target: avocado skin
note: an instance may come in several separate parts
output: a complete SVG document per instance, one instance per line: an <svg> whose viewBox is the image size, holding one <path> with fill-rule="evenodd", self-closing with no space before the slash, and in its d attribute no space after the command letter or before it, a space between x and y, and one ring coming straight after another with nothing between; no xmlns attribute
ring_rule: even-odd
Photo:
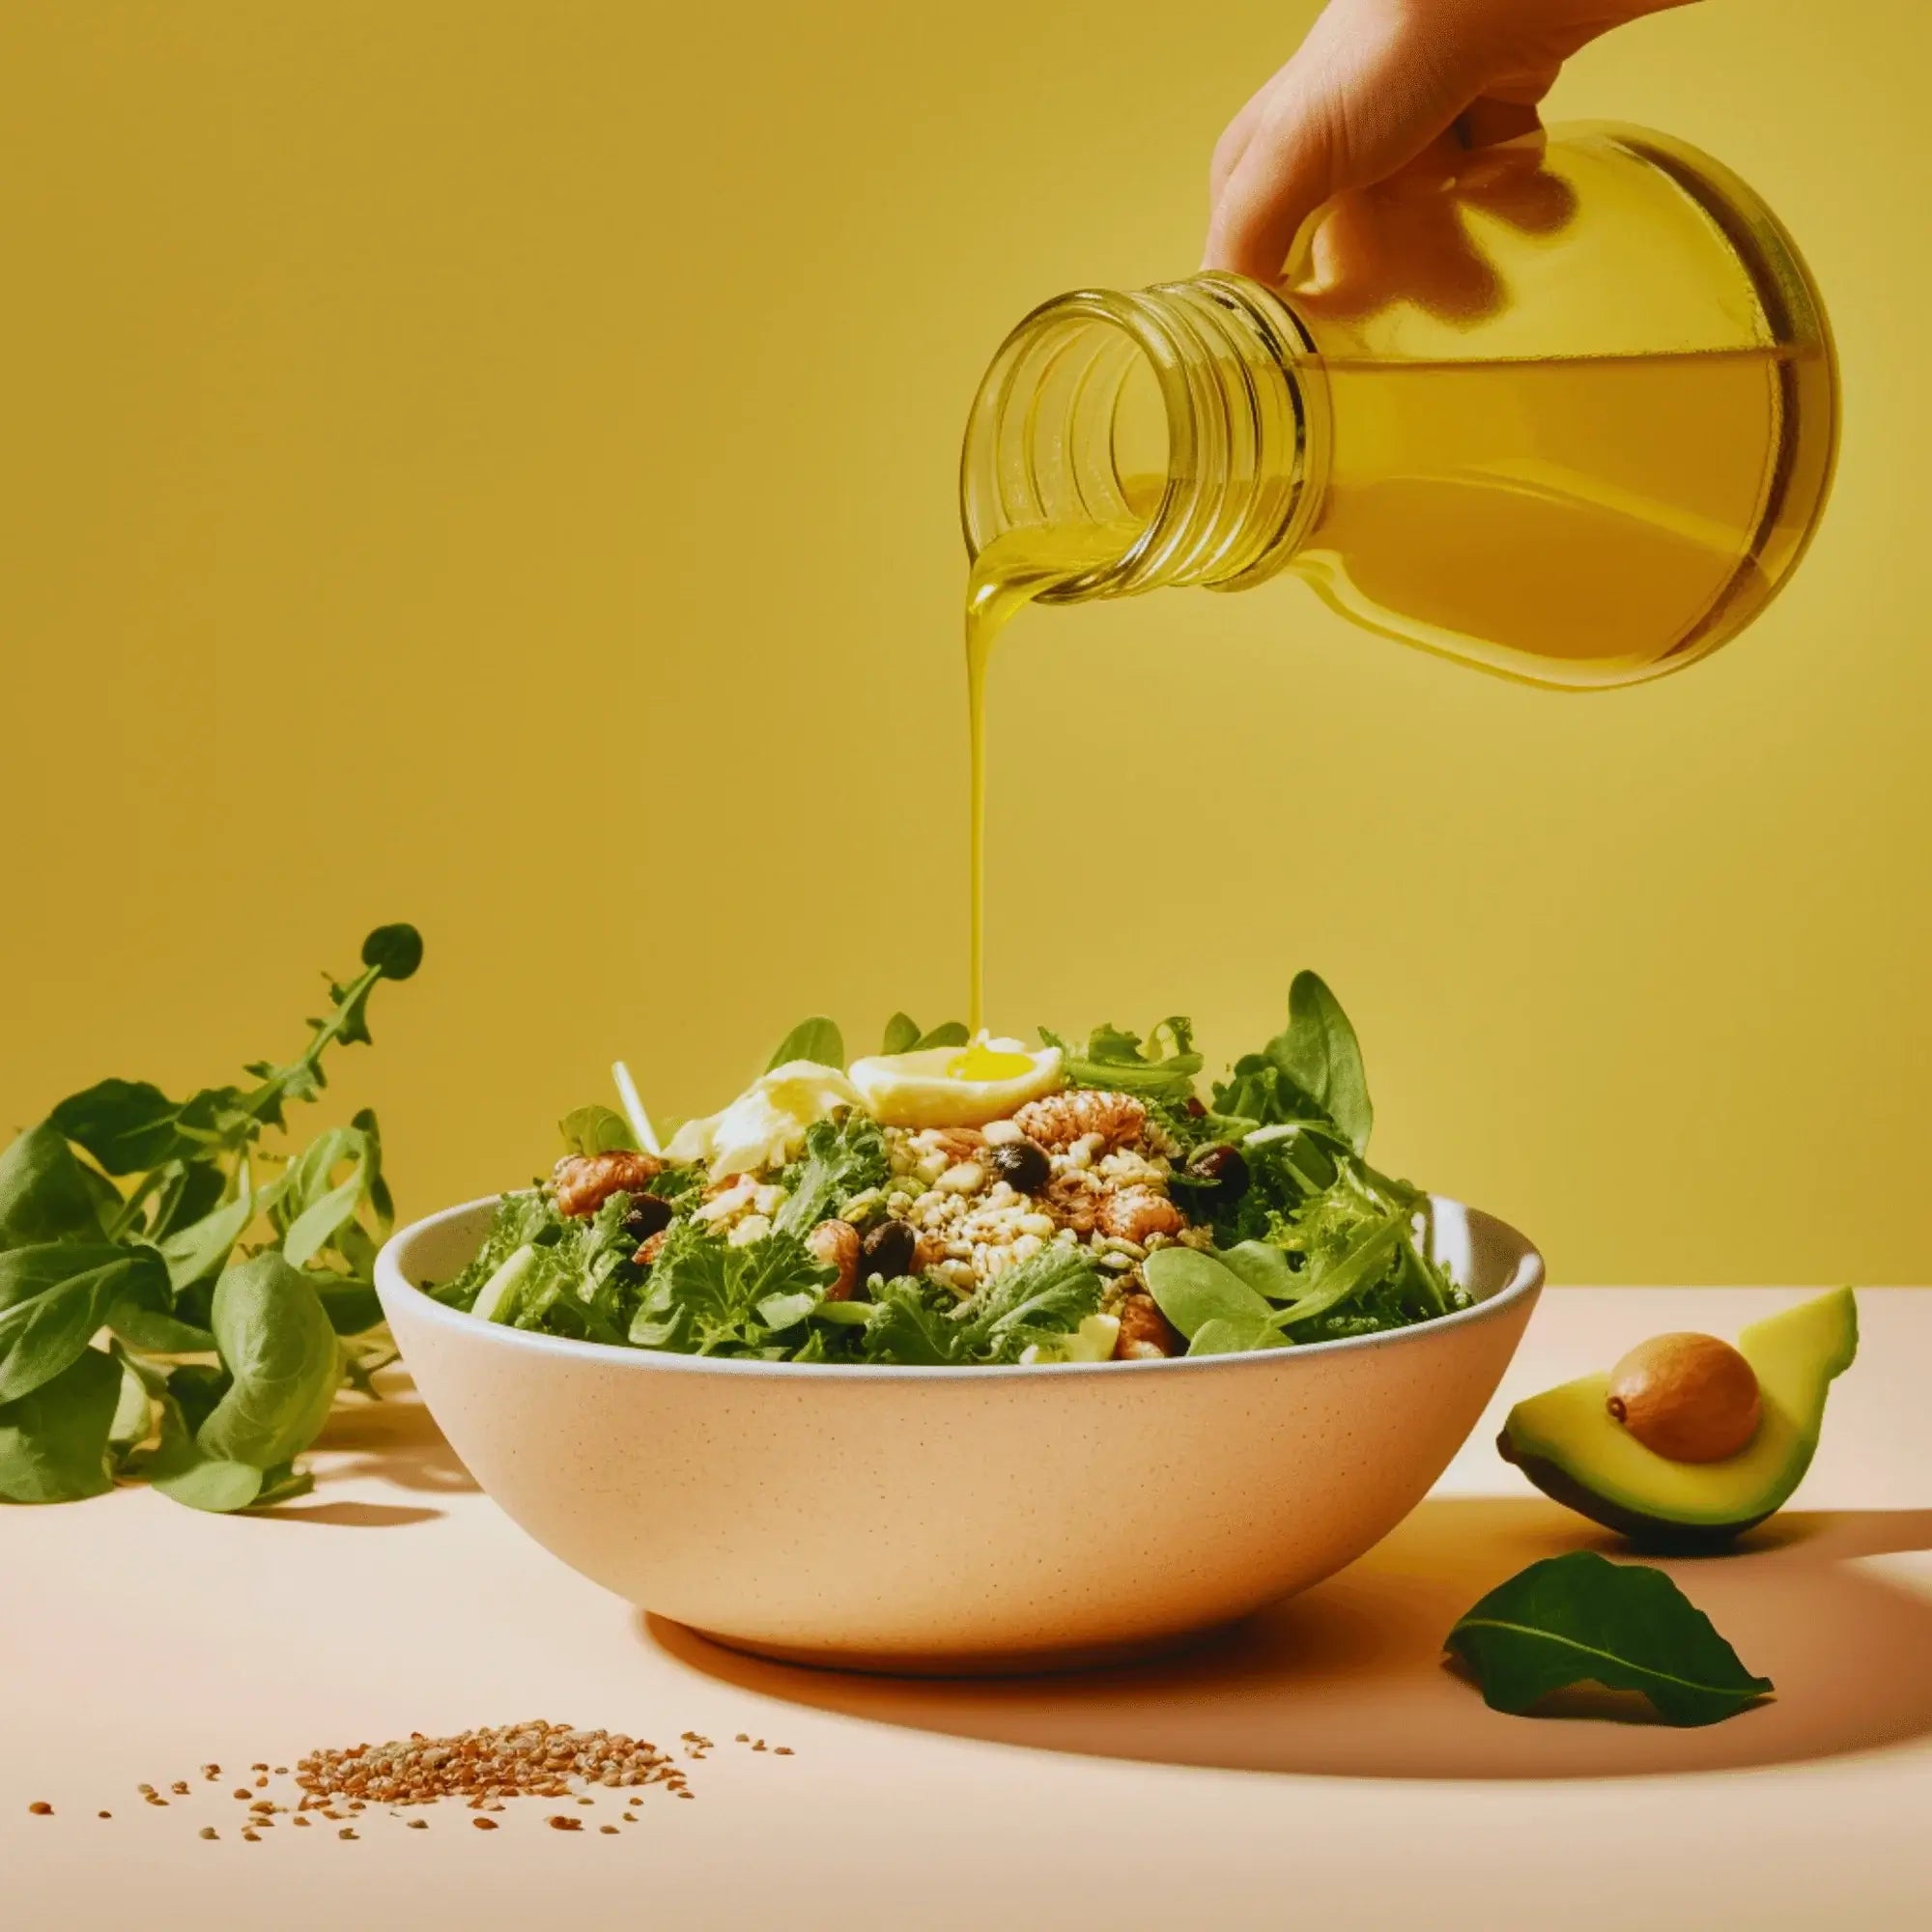
<svg viewBox="0 0 1932 1932"><path fill-rule="evenodd" d="M1516 1452L1506 1428L1496 1440L1502 1459L1518 1466L1538 1489L1560 1504L1621 1534L1646 1552L1661 1554L1708 1554L1726 1550L1738 1536L1767 1520L1773 1510L1728 1524L1687 1524L1652 1517L1623 1507L1597 1494L1548 1459Z"/></svg>

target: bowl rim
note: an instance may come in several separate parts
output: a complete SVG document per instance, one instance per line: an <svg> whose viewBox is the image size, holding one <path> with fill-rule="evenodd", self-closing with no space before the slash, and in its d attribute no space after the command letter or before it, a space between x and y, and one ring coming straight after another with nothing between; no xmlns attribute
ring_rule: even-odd
<svg viewBox="0 0 1932 1932"><path fill-rule="evenodd" d="M384 1243L375 1263L375 1285L387 1316L390 1295L406 1293L412 1313L450 1328L543 1354L622 1365L633 1371L774 1377L786 1380L854 1380L867 1386L897 1380L977 1386L1020 1378L1029 1383L1070 1376L1248 1371L1358 1350L1426 1343L1431 1336L1499 1319L1539 1293L1547 1279L1543 1255L1525 1236L1498 1217L1449 1197L1429 1194L1432 1209L1486 1224L1517 1250L1510 1279L1471 1307L1398 1329L1249 1352L1126 1361L941 1366L909 1364L799 1363L689 1354L559 1337L488 1321L438 1300L405 1273L399 1257L409 1246L454 1221L494 1209L506 1195L495 1193L440 1210L399 1229Z"/></svg>

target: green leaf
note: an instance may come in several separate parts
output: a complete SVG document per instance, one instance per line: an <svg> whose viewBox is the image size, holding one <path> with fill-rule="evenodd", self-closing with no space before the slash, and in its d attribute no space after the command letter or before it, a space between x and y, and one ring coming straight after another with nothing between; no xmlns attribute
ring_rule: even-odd
<svg viewBox="0 0 1932 1932"><path fill-rule="evenodd" d="M841 1034L835 1022L822 1016L803 1020L781 1041L767 1065L768 1072L794 1060L843 1068L844 1053Z"/></svg>
<svg viewBox="0 0 1932 1932"><path fill-rule="evenodd" d="M886 1025L880 1053L886 1056L896 1056L918 1048L922 1036L918 1025L903 1010L895 1013Z"/></svg>
<svg viewBox="0 0 1932 1932"><path fill-rule="evenodd" d="M1213 1259L1258 1293L1277 1302L1293 1299L1303 1285L1290 1266L1285 1253L1277 1246L1259 1240L1249 1240L1216 1252Z"/></svg>
<svg viewBox="0 0 1932 1932"><path fill-rule="evenodd" d="M962 1047L969 1043L971 1036L966 1024L957 1020L944 1023L920 1036L913 1045L912 1050L923 1050L940 1047L955 1046Z"/></svg>
<svg viewBox="0 0 1932 1932"><path fill-rule="evenodd" d="M340 1230L355 1218L365 1195L365 1174L359 1158L349 1176L304 1208L287 1230L282 1244L284 1258L296 1268L303 1267L333 1241Z"/></svg>
<svg viewBox="0 0 1932 1932"><path fill-rule="evenodd" d="M1411 1216L1405 1208L1380 1222L1370 1224L1336 1260L1318 1259L1304 1274L1305 1287L1295 1302L1280 1319L1290 1327L1314 1319L1350 1299L1386 1273L1406 1234Z"/></svg>
<svg viewBox="0 0 1932 1932"><path fill-rule="evenodd" d="M178 1127L179 1107L152 1083L107 1079L61 1101L51 1113L51 1123L70 1140L79 1145L110 1175L126 1175L157 1167L194 1145L184 1142Z"/></svg>
<svg viewBox="0 0 1932 1932"><path fill-rule="evenodd" d="M1142 1267L1151 1295L1173 1325L1191 1340L1208 1322L1219 1322L1244 1333L1270 1322L1276 1309L1250 1283L1217 1257L1183 1246L1160 1248L1148 1257Z"/></svg>
<svg viewBox="0 0 1932 1932"><path fill-rule="evenodd" d="M1269 1056L1301 1092L1310 1096L1350 1141L1358 1154L1367 1151L1374 1116L1357 1037L1339 1003L1324 981L1311 970L1298 973L1291 985L1289 1028L1269 1045Z"/></svg>
<svg viewBox="0 0 1932 1932"><path fill-rule="evenodd" d="M57 1243L0 1254L0 1404L14 1401L57 1378L81 1354L120 1302L160 1308L166 1297L165 1271L153 1250Z"/></svg>
<svg viewBox="0 0 1932 1932"><path fill-rule="evenodd" d="M261 1208L253 1189L251 1169L245 1154L238 1164L236 1198L162 1238L157 1245L167 1266L170 1283L175 1293L220 1271L236 1244Z"/></svg>
<svg viewBox="0 0 1932 1932"><path fill-rule="evenodd" d="M1182 1102L1192 1095L1194 1079L1203 1065L1203 1057L1193 1049L1191 1023L1182 1016L1170 1016L1151 1029L1144 1044L1141 1037L1106 1024L1092 1031L1084 1053L1042 1029L1042 1040L1063 1050L1065 1077L1075 1086L1129 1093L1148 1098Z"/></svg>
<svg viewBox="0 0 1932 1932"><path fill-rule="evenodd" d="M105 1492L112 1486L107 1468L108 1443L122 1393L122 1367L105 1352L89 1349L77 1355L59 1376L14 1402L0 1405L0 1497L22 1503L44 1503L76 1500Z"/></svg>
<svg viewBox="0 0 1932 1932"><path fill-rule="evenodd" d="M1190 1357L1241 1352L1291 1346L1279 1330L1265 1321L1212 1318L1203 1323L1191 1339L1187 1352Z"/></svg>
<svg viewBox="0 0 1932 1932"><path fill-rule="evenodd" d="M155 1354L189 1354L215 1351L215 1341L211 1331L174 1316L126 1303L112 1312L108 1322L115 1336L132 1349Z"/></svg>
<svg viewBox="0 0 1932 1932"><path fill-rule="evenodd" d="M882 1134L875 1122L856 1110L842 1122L817 1122L807 1129L805 1158L774 1223L779 1232L803 1235L859 1194L883 1183L891 1167Z"/></svg>
<svg viewBox="0 0 1932 1932"><path fill-rule="evenodd" d="M602 1105L588 1105L574 1110L559 1121L558 1127L567 1154L591 1155L613 1151L639 1151L639 1145L634 1129L622 1115Z"/></svg>
<svg viewBox="0 0 1932 1932"><path fill-rule="evenodd" d="M250 1509L261 1510L270 1508L312 1492L314 1486L313 1474L306 1469L298 1470L290 1465L284 1465L263 1473L261 1489L249 1505Z"/></svg>
<svg viewBox="0 0 1932 1932"><path fill-rule="evenodd" d="M205 1512L225 1514L249 1507L260 1494L264 1481L264 1470L246 1463L205 1453L191 1433L181 1406L172 1397L162 1397L160 1439L153 1455L146 1460L141 1469L155 1488L174 1501Z"/></svg>
<svg viewBox="0 0 1932 1932"><path fill-rule="evenodd" d="M1731 1646L1662 1571L1645 1566L1616 1564L1594 1552L1580 1550L1534 1563L1482 1598L1450 1631L1444 1644L1471 1668L1491 1708L1521 1716L1553 1690L1584 1682L1643 1694L1667 1724L1700 1727L1732 1717L1773 1690L1772 1680L1749 1673Z"/></svg>
<svg viewBox="0 0 1932 1932"><path fill-rule="evenodd" d="M84 1176L84 1170L63 1135L48 1122L22 1132L0 1155L0 1250L68 1239L98 1239L102 1231L96 1195Z"/></svg>
<svg viewBox="0 0 1932 1932"><path fill-rule="evenodd" d="M366 1279L338 1277L312 1270L308 1277L328 1318L331 1327L338 1336L358 1336L383 1321L380 1298L372 1282Z"/></svg>
<svg viewBox="0 0 1932 1932"><path fill-rule="evenodd" d="M223 1364L234 1383L196 1432L197 1446L205 1456L241 1462L262 1470L294 1459L318 1434L332 1403L340 1373L335 1332L311 1283L280 1255L270 1253L227 1268L214 1293L212 1323Z"/></svg>
<svg viewBox="0 0 1932 1932"><path fill-rule="evenodd" d="M380 970L384 977L395 981L407 980L419 969L423 955L423 941L417 929L409 923L399 923L380 926L365 936L359 955L363 966Z"/></svg>

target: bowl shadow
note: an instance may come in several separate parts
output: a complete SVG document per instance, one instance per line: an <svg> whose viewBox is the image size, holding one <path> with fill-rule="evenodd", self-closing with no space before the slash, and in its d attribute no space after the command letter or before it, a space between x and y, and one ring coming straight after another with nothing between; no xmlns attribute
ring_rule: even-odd
<svg viewBox="0 0 1932 1932"><path fill-rule="evenodd" d="M986 1680L891 1679L776 1663L732 1652L655 1615L640 1618L641 1636L691 1670L784 1702L911 1728L1027 1747L1190 1767L1374 1778L1508 1779L1679 1774L1775 1765L1895 1746L1932 1734L1932 1587L1891 1578L1865 1559L1932 1549L1932 1510L1787 1513L1724 1555L1661 1562L1754 1670L1775 1680L1776 1697L1716 1727L1680 1731L1643 1718L1645 1708L1586 1689L1528 1719L1490 1712L1469 1683L1444 1664L1440 1641L1457 1617L1489 1589L1536 1558L1580 1548L1630 1558L1628 1546L1553 1504L1531 1498L1442 1498L1426 1501L1379 1546L1324 1585L1270 1607L1181 1656L1077 1675Z"/></svg>
<svg viewBox="0 0 1932 1932"><path fill-rule="evenodd" d="M384 1383L382 1400L340 1403L331 1412L313 1447L327 1458L319 1476L324 1486L347 1478L373 1478L406 1492L433 1495L477 1492L478 1486L408 1381L397 1378Z"/></svg>

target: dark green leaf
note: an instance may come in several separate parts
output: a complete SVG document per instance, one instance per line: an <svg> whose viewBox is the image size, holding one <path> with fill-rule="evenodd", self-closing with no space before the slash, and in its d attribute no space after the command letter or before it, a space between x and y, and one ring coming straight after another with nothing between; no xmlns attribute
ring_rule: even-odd
<svg viewBox="0 0 1932 1932"><path fill-rule="evenodd" d="M804 1235L860 1193L882 1184L889 1173L889 1160L881 1131L869 1118L855 1111L839 1122L818 1122L807 1129L805 1158L775 1222L779 1232Z"/></svg>
<svg viewBox="0 0 1932 1932"><path fill-rule="evenodd" d="M1471 1668L1491 1708L1520 1716L1552 1691L1583 1682L1642 1693L1668 1724L1699 1727L1733 1716L1773 1690L1771 1680L1748 1673L1733 1649L1663 1572L1647 1566L1616 1564L1591 1551L1576 1551L1534 1563L1488 1594L1457 1622L1444 1643Z"/></svg>
<svg viewBox="0 0 1932 1932"><path fill-rule="evenodd" d="M360 1334L381 1322L383 1316L380 1300L372 1282L361 1279L344 1279L312 1272L310 1279L335 1333L343 1337Z"/></svg>
<svg viewBox="0 0 1932 1932"><path fill-rule="evenodd" d="M215 1291L212 1323L224 1366L234 1383L195 1434L202 1454L266 1468L294 1459L318 1434L332 1403L340 1373L335 1333L310 1281L278 1255L270 1252L227 1269Z"/></svg>
<svg viewBox="0 0 1932 1932"><path fill-rule="evenodd" d="M112 1312L109 1322L115 1336L131 1348L149 1354L189 1354L214 1351L215 1344L211 1331L164 1313L125 1304Z"/></svg>
<svg viewBox="0 0 1932 1932"><path fill-rule="evenodd" d="M292 1465L286 1464L263 1473L261 1489L248 1507L258 1510L270 1508L312 1492L314 1486L313 1474L306 1469L298 1470Z"/></svg>
<svg viewBox="0 0 1932 1932"><path fill-rule="evenodd" d="M59 1376L16 1401L0 1406L0 1497L28 1504L75 1500L104 1492L112 1486L107 1467L108 1442L122 1394L122 1366L102 1351L86 1349Z"/></svg>
<svg viewBox="0 0 1932 1932"><path fill-rule="evenodd" d="M250 1168L244 1155L238 1167L238 1193L236 1198L162 1238L158 1244L175 1293L220 1272L234 1247L260 1210L252 1186Z"/></svg>
<svg viewBox="0 0 1932 1932"><path fill-rule="evenodd" d="M881 1049L882 1055L895 1056L914 1050L919 1046L922 1036L918 1024L902 1011L895 1013L886 1025Z"/></svg>
<svg viewBox="0 0 1932 1932"><path fill-rule="evenodd" d="M605 1106L589 1105L573 1110L557 1123L567 1153L592 1155L612 1151L639 1151L639 1141L630 1123L623 1116Z"/></svg>
<svg viewBox="0 0 1932 1932"><path fill-rule="evenodd" d="M16 1400L59 1377L79 1356L120 1303L157 1309L165 1304L166 1279L159 1258L152 1250L59 1243L0 1254L0 1405Z"/></svg>
<svg viewBox="0 0 1932 1932"><path fill-rule="evenodd" d="M177 1125L179 1108L159 1089L149 1083L108 1079L61 1101L52 1112L51 1122L62 1134L84 1149L109 1175L126 1175L157 1167L185 1150Z"/></svg>
<svg viewBox="0 0 1932 1932"><path fill-rule="evenodd" d="M360 958L364 966L378 969L389 980L399 981L408 980L418 970L423 956L423 942L417 929L411 924L399 923L378 927L366 936L361 948Z"/></svg>
<svg viewBox="0 0 1932 1932"><path fill-rule="evenodd" d="M160 1193L147 1222L146 1237L158 1245L168 1236L207 1217L226 1196L228 1177L223 1167L213 1160L168 1164Z"/></svg>
<svg viewBox="0 0 1932 1932"><path fill-rule="evenodd" d="M96 1196L65 1137L48 1122L22 1132L0 1155L0 1250L60 1240L99 1238L102 1231Z"/></svg>
<svg viewBox="0 0 1932 1932"><path fill-rule="evenodd" d="M803 1020L780 1042L765 1069L771 1071L790 1062L801 1061L842 1068L844 1062L842 1036L835 1022L822 1016Z"/></svg>

